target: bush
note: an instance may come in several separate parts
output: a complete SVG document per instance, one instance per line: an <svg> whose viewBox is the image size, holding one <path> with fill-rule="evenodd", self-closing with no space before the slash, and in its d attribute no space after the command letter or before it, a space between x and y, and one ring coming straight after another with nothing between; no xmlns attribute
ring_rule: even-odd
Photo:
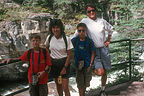
<svg viewBox="0 0 144 96"><path fill-rule="evenodd" d="M8 10L4 8L0 8L0 21L4 20L7 15L6 16L7 11Z"/></svg>

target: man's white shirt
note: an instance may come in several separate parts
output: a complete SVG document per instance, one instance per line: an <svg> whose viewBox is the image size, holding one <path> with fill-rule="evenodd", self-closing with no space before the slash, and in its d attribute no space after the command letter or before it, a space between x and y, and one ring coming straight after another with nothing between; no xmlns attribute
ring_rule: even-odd
<svg viewBox="0 0 144 96"><path fill-rule="evenodd" d="M113 26L106 21L106 20L99 18L98 18L95 20L93 20L89 18L85 18L81 20L81 23L85 23L87 25L88 31L87 33L90 39L91 38L93 41L95 46L98 47L103 47L104 45L104 43L106 39L106 32L108 32L108 35L112 35L112 34L114 30L113 31ZM77 30L76 30L73 36L74 37L76 37L78 34Z"/></svg>

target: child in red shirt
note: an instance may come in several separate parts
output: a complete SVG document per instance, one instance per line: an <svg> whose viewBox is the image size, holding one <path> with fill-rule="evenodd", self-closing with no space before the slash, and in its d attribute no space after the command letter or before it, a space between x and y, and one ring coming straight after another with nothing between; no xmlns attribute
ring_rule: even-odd
<svg viewBox="0 0 144 96"><path fill-rule="evenodd" d="M49 66L51 66L51 60L47 49L46 52L46 61L43 53L42 51L44 50L41 48L40 49L41 37L36 33L32 34L31 33L30 40L31 44L33 47L30 54L30 59L28 59L28 52L29 50L26 51L23 55L18 58L13 58L2 61L3 64L4 62L8 63L12 60L16 60L29 61L28 76L29 83L30 89L29 87L30 96L47 96L48 94L48 88L47 84L48 80L48 73L47 71L49 70ZM35 82L36 81L38 82Z"/></svg>

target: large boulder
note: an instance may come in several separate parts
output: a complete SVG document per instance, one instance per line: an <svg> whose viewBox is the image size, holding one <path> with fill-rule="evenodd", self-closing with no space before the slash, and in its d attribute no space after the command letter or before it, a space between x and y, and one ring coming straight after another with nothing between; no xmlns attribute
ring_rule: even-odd
<svg viewBox="0 0 144 96"><path fill-rule="evenodd" d="M18 62L16 63L7 64L5 65L0 67L1 72L0 75L0 81L16 81L22 79L27 78L27 74L28 64L23 62Z"/></svg>
<svg viewBox="0 0 144 96"><path fill-rule="evenodd" d="M43 44L47 36L48 32L48 27L50 19L50 18L54 18L48 13L41 13L39 14L33 13L28 16L28 18L24 21L17 20L15 21L5 21L0 23L0 61L2 61L4 59L18 57L24 53L24 52L30 48L31 48L29 38L29 34L34 33L38 33L41 35L42 39L42 42ZM0 67L1 72L0 75L0 80L14 80L18 79L23 78L27 70L21 65L23 64L15 63L13 64L7 65Z"/></svg>

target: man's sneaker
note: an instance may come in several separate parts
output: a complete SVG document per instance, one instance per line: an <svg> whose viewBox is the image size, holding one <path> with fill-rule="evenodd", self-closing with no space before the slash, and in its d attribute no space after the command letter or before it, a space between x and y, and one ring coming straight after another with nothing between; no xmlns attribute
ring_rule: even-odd
<svg viewBox="0 0 144 96"><path fill-rule="evenodd" d="M98 96L108 96L105 92L105 90L101 90Z"/></svg>

